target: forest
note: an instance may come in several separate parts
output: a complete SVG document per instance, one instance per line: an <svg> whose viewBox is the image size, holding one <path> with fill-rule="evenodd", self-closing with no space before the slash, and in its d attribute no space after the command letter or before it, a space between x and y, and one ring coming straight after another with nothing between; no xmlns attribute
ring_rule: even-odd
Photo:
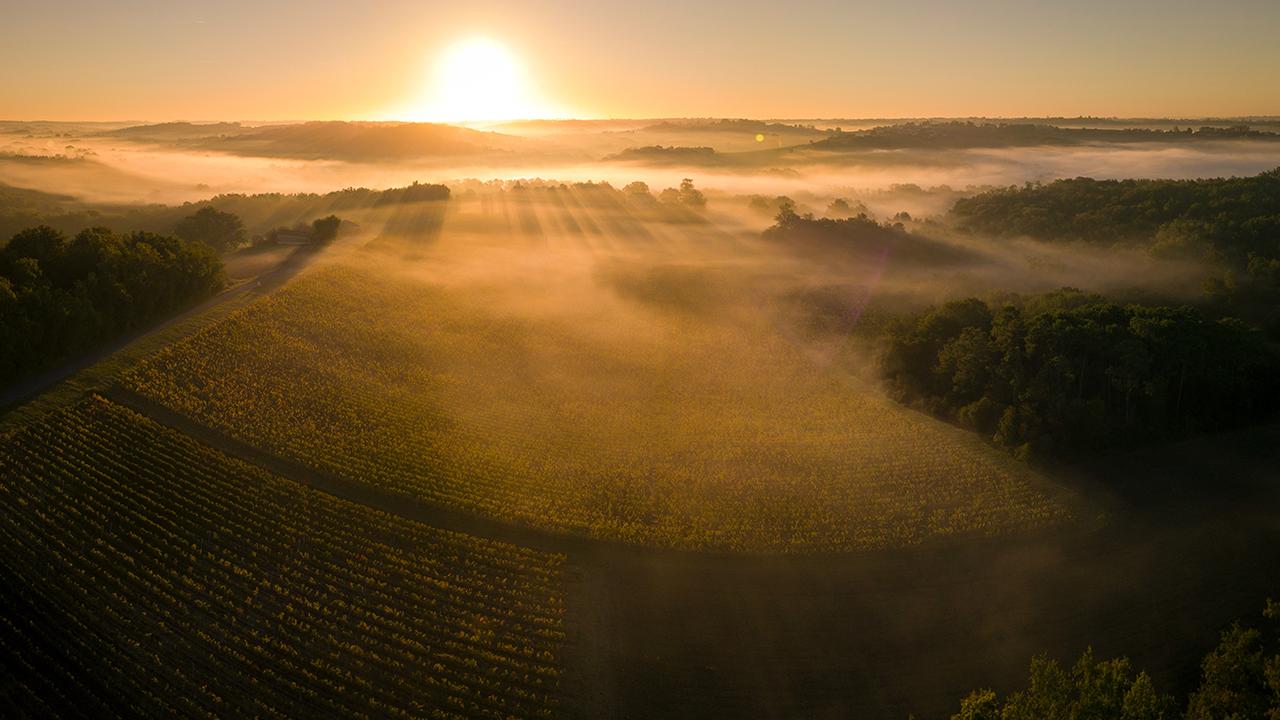
<svg viewBox="0 0 1280 720"><path fill-rule="evenodd" d="M1124 305L1077 291L1065 291L1015 299L993 307L976 298L950 302L936 309L892 322L886 331L880 369L895 399L970 428L1022 457L1081 458L1093 452L1240 426L1273 415L1280 384L1280 359L1258 331L1233 318L1212 319L1190 307Z"/></svg>
<svg viewBox="0 0 1280 720"><path fill-rule="evenodd" d="M1264 329L1272 340L1280 338L1280 167L1254 176L1182 180L1101 180L1078 178L994 190L958 200L950 213L952 222L967 232L998 237L1028 236L1056 242L1080 242L1094 245L1138 247L1160 257L1184 258L1214 264L1218 271L1203 284L1201 300L1213 314L1236 316Z"/></svg>
<svg viewBox="0 0 1280 720"><path fill-rule="evenodd" d="M1112 245L1129 244L1152 248L1155 252L1180 252L1245 262L1252 253L1273 257L1280 254L1280 167L1254 176L1182 180L1099 180L1081 177L993 190L957 201L950 213L962 229L1002 237L1025 236L1058 241L1074 240Z"/></svg>
<svg viewBox="0 0 1280 720"><path fill-rule="evenodd" d="M99 226L85 229L70 237L55 228L39 226L17 232L0 251L0 346L10 349L0 356L0 386L5 386L31 373L211 296L225 286L222 263L210 246L172 236L140 231L120 234Z"/></svg>

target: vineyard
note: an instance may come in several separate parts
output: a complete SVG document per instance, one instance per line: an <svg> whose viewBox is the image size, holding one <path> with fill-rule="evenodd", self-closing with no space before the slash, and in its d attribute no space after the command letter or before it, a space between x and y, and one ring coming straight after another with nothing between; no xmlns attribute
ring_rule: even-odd
<svg viewBox="0 0 1280 720"><path fill-rule="evenodd" d="M291 285L152 357L125 377L127 387L240 440L320 470L452 508L539 528L650 546L758 552L841 551L903 546L951 534L989 535L1061 522L1070 514L1063 499L1038 477L953 428L900 408L872 390L815 367L769 328L705 320L685 314L639 312L582 279L509 277L487 284L456 278L441 281L390 271L376 259L314 270Z"/></svg>
<svg viewBox="0 0 1280 720"><path fill-rule="evenodd" d="M434 529L308 490L218 453L107 400L94 397L0 440L0 486L3 540L0 639L6 715L109 717L242 716L275 717L548 717L557 708L564 637L560 557Z"/></svg>

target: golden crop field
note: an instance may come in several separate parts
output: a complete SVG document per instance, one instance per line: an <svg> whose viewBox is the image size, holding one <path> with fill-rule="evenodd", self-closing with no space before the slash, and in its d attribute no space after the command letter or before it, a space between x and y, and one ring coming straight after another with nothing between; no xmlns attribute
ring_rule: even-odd
<svg viewBox="0 0 1280 720"><path fill-rule="evenodd" d="M836 551L902 546L956 533L993 534L1059 522L1069 514L1060 498L1031 472L958 430L897 406L870 388L806 361L805 353L765 326L702 318L682 312L618 311L619 298L602 291L584 294L576 307L544 306L541 283L572 297L579 278L544 277L523 280L531 291L510 297L511 278L489 286L425 267L414 275L375 254L361 261L324 267L149 359L126 377L126 386L232 436L321 470L454 508L535 527L624 542L678 548L763 552Z"/></svg>
<svg viewBox="0 0 1280 720"><path fill-rule="evenodd" d="M94 397L0 441L0 530L5 544L3 596L10 609L0 621L0 653L12 675L5 683L6 706L16 714L100 717L513 717L550 717L558 703L563 634L562 557L439 530L318 493L216 452L110 401Z"/></svg>

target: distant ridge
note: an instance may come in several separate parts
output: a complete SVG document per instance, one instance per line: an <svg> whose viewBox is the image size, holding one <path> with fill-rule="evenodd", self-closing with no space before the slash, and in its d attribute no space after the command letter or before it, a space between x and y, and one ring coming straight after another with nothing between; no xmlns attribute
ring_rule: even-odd
<svg viewBox="0 0 1280 720"><path fill-rule="evenodd" d="M512 136L444 124L391 122L314 121L297 124L250 127L237 123L198 124L182 122L137 126L114 131L108 135L134 140L173 143L185 148L216 151L251 156L361 161L471 155L494 152L507 152L521 145L524 140Z"/></svg>

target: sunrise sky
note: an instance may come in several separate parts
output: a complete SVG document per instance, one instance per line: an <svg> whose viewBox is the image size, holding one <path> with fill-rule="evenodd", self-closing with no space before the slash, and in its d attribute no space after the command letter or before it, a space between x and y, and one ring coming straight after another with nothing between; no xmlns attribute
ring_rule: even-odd
<svg viewBox="0 0 1280 720"><path fill-rule="evenodd" d="M0 119L213 120L356 119L475 120L521 116L627 117L700 116L813 118L1002 115L1218 116L1280 114L1280 3L1273 0L1074 2L645 2L560 0L511 2L332 1L242 2L8 0L0 27Z"/></svg>

